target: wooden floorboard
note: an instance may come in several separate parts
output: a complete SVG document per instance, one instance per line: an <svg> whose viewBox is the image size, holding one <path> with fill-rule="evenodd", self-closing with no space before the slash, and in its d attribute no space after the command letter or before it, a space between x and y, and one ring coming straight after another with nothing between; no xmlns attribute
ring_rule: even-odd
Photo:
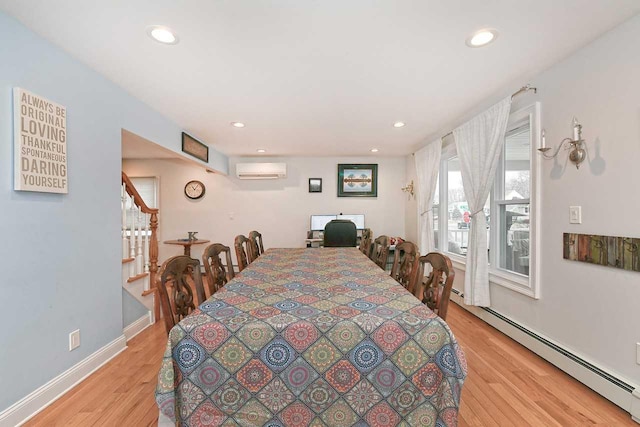
<svg viewBox="0 0 640 427"><path fill-rule="evenodd" d="M448 315L448 323L465 352L469 368L468 376L463 389L459 420L459 427L476 426L640 426L631 420L630 415L503 334L456 305L451 303ZM163 323L159 322L145 330L129 342L127 349L68 393L28 422L24 426L153 426L157 424L158 412L154 399L157 372L167 342Z"/></svg>

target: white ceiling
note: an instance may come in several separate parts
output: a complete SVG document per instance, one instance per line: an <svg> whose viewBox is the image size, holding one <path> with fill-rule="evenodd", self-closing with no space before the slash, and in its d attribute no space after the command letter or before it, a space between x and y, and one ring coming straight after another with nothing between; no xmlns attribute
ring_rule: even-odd
<svg viewBox="0 0 640 427"><path fill-rule="evenodd" d="M310 0L236 1L114 0L99 2L83 0L0 0L0 8L182 126L186 131L227 155L255 155L258 148L268 149L268 155L367 155L372 147L380 148L380 155L407 154L426 138L449 129L443 128L482 101L505 90L505 85L518 81L518 85L640 11L639 0ZM175 29L181 43L165 47L146 36L145 27L158 23ZM500 34L495 43L480 49L466 48L465 37L485 26L496 28ZM229 126L234 120L247 123L243 130ZM398 130L391 125L399 119L408 125Z"/></svg>

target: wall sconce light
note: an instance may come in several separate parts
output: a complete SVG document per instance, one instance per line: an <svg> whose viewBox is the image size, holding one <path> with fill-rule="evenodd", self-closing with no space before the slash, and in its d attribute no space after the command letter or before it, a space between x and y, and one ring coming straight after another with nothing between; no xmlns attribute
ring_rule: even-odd
<svg viewBox="0 0 640 427"><path fill-rule="evenodd" d="M409 193L409 197L410 199L413 195L414 197L414 188L413 179L411 182L404 187L401 188L402 191L405 192Z"/></svg>
<svg viewBox="0 0 640 427"><path fill-rule="evenodd" d="M558 147L552 155L546 154L552 147L546 147L546 140L545 131L543 128L541 135L542 143L542 147L538 149L544 158L549 159L555 158L566 141L570 145L566 148L570 150L569 159L576 167L578 170L581 163L586 158L586 152L584 148L584 141L581 136L582 125L578 123L577 119L574 117L572 122L573 126L573 133L572 138L566 138L562 140Z"/></svg>

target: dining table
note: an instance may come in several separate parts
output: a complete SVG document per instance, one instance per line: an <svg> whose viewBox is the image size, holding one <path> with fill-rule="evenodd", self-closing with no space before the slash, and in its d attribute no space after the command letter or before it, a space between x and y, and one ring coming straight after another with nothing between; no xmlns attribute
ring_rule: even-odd
<svg viewBox="0 0 640 427"><path fill-rule="evenodd" d="M356 248L273 248L265 252L170 331L159 374L155 397L161 414L183 426L228 425L259 426L454 426L457 422L462 388L467 372L465 357L447 323L387 274Z"/></svg>

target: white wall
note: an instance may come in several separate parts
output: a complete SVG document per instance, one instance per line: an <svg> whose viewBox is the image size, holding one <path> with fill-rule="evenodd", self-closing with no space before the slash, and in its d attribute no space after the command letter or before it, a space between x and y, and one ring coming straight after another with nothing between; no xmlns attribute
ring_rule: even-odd
<svg viewBox="0 0 640 427"><path fill-rule="evenodd" d="M573 165L565 163L566 151L558 156L566 168L560 173L551 161L543 161L541 252L541 300L536 302L498 287L491 290L495 308L550 336L571 349L640 385L640 365L636 364L636 343L640 341L640 273L562 260L562 233L567 232L640 237L640 199L638 191L640 180L640 62L637 43L640 38L640 15L619 27L533 80L532 84L540 88L537 98L542 104L542 126L546 129L547 143L556 143L570 135L572 116L578 117L583 126L583 136L586 140L590 158L577 170ZM582 205L583 225L569 225L569 206Z"/></svg>
<svg viewBox="0 0 640 427"><path fill-rule="evenodd" d="M365 214L366 227L371 228L374 235L405 236L405 208L406 194L399 189L405 185L405 157L385 157L339 158L323 157L319 158L230 158L230 176L206 173L202 168L177 160L129 160L123 162L123 170L130 176L160 176L160 205L159 224L161 241L187 237L187 231L198 231L198 237L225 244L232 247L235 236L255 229L262 233L265 247L304 247L311 214ZM337 197L337 163L378 163L378 197ZM288 170L286 179L270 180L238 180L235 176L235 162L286 162ZM201 199L193 202L184 196L184 184L193 179L200 180L206 185L206 195ZM181 247L160 244L160 261L181 253ZM308 193L308 178L323 178L323 193ZM200 258L203 246L192 246L192 256Z"/></svg>
<svg viewBox="0 0 640 427"><path fill-rule="evenodd" d="M640 366L636 362L636 343L640 341L640 273L563 260L562 255L562 233L567 232L621 236L640 237L640 193L640 60L637 43L640 38L640 16L637 16L531 80L538 89L538 95L529 94L516 98L512 111L537 101L542 103L542 127L546 129L547 144L556 145L571 134L571 120L574 115L581 121L590 157L578 170L571 164L566 164L567 152L561 151L558 164L544 160L542 178L541 280L541 299L535 300L494 284L491 285L492 308L533 330L547 336L573 352L632 384L640 385ZM569 206L582 205L583 224L569 225ZM475 109L475 114L515 89L517 85L510 85L504 92ZM462 290L464 274L457 274L455 288ZM459 119L460 125L468 116Z"/></svg>
<svg viewBox="0 0 640 427"><path fill-rule="evenodd" d="M414 197L407 198L405 216L405 235L407 240L418 243L419 242L418 233L418 215L417 192L417 183L418 183L415 166L415 159L413 155L406 156L406 181L409 182L413 181L414 185Z"/></svg>

